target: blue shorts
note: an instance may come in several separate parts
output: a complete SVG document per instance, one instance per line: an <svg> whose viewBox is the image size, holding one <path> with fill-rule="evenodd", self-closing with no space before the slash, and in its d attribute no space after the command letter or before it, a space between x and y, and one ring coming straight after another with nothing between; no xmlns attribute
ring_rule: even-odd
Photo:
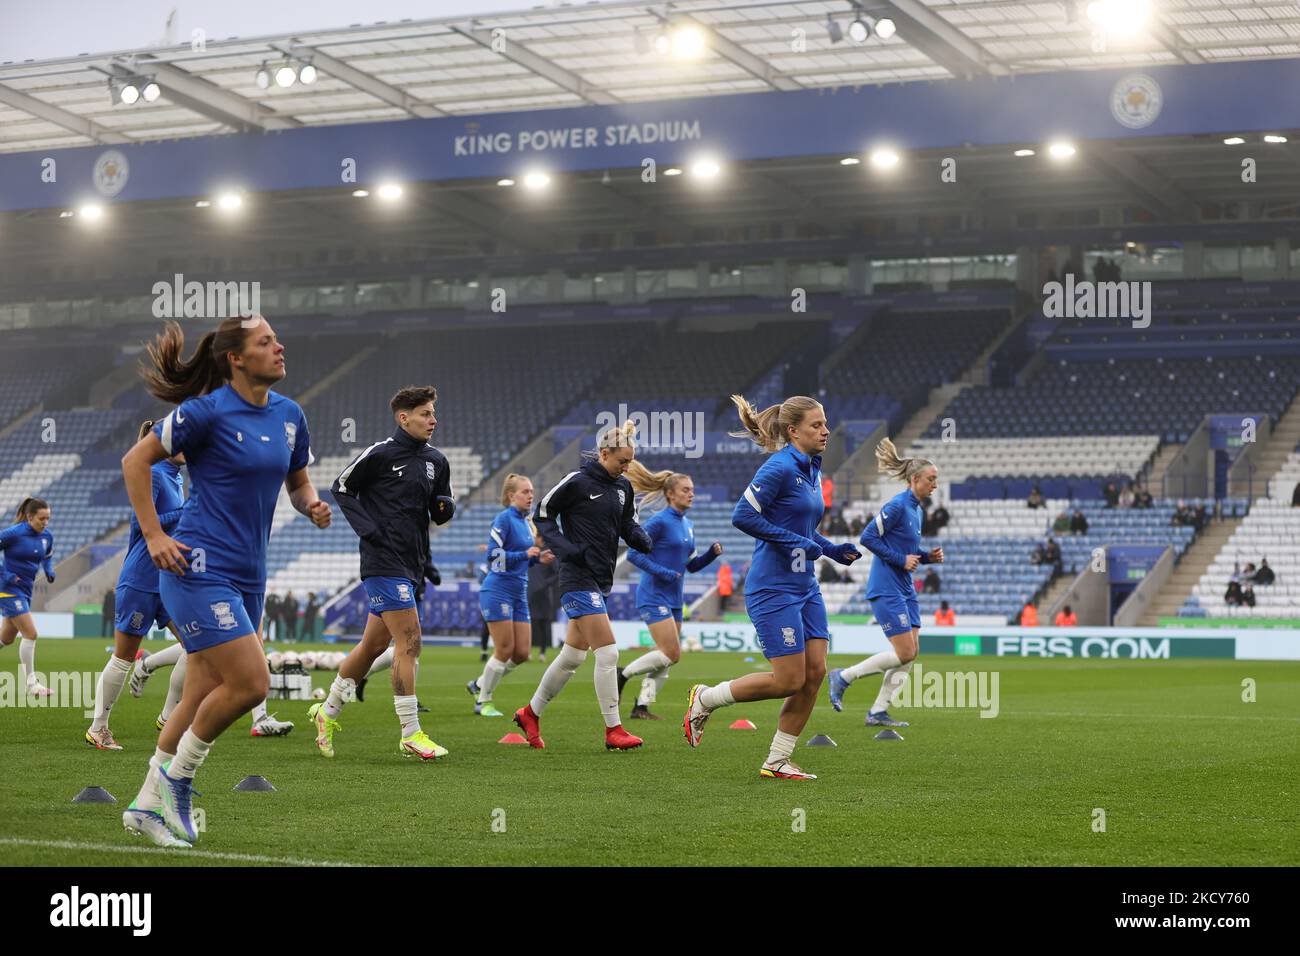
<svg viewBox="0 0 1300 956"><path fill-rule="evenodd" d="M672 618L680 625L683 619L683 609L679 607L671 607L664 605L637 605L637 611L643 622L648 625L653 624Z"/></svg>
<svg viewBox="0 0 1300 956"><path fill-rule="evenodd" d="M521 587L513 591L501 588L481 589L479 597L480 607L485 622L511 621L527 623L531 621L527 596L526 581Z"/></svg>
<svg viewBox="0 0 1300 956"><path fill-rule="evenodd" d="M914 628L919 628L921 624L918 601L914 594L906 596L899 594L868 597L874 615L887 638L910 632Z"/></svg>
<svg viewBox="0 0 1300 956"><path fill-rule="evenodd" d="M191 573L182 576L166 572L159 575L159 598L178 628L182 645L189 654L228 642L257 631L263 612L264 592L241 591L236 585L207 573Z"/></svg>
<svg viewBox="0 0 1300 956"><path fill-rule="evenodd" d="M416 608L415 584L408 579L396 577L379 577L364 578L363 584L369 598L370 613L379 617L385 612Z"/></svg>
<svg viewBox="0 0 1300 956"><path fill-rule="evenodd" d="M0 599L0 617L8 618L30 613L30 601L21 595L10 592L0 592L4 594Z"/></svg>
<svg viewBox="0 0 1300 956"><path fill-rule="evenodd" d="M115 590L115 628L122 633L135 637L141 637L147 635L156 623L159 628L165 628L170 621L170 616L164 606L158 593L144 591L120 584Z"/></svg>
<svg viewBox="0 0 1300 956"><path fill-rule="evenodd" d="M608 614L607 608L603 597L599 591L571 591L563 594L561 600L562 607L570 619L595 614Z"/></svg>
<svg viewBox="0 0 1300 956"><path fill-rule="evenodd" d="M819 587L815 584L802 595L780 591L762 590L745 593L747 609L764 655L768 659L802 653L807 639L830 639L827 613Z"/></svg>

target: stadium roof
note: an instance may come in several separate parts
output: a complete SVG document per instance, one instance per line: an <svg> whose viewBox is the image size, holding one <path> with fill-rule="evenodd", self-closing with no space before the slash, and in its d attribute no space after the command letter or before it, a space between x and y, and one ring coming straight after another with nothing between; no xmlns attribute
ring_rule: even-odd
<svg viewBox="0 0 1300 956"><path fill-rule="evenodd" d="M1093 52L1093 25L1085 14L1086 1L1024 2L1017 0L861 0L861 10L871 18L892 17L898 33L855 43L847 34L854 6L847 0L685 0L669 3L576 4L465 18L405 21L263 37L209 38L199 51L186 44L0 65L0 153L337 124L665 99L780 89L843 87L973 76L1291 57L1300 55L1300 11L1294 3L1244 0L1158 0L1145 30L1130 41L1108 40L1105 52ZM694 24L706 31L708 48L697 61L682 62L656 52L652 40L662 29ZM311 59L321 75L313 85L259 88L254 75L265 62L273 67L290 55ZM112 77L153 75L162 93L153 103L115 104L108 90ZM845 32L839 42L831 42L830 18ZM807 48L795 51L797 29L802 29Z"/></svg>

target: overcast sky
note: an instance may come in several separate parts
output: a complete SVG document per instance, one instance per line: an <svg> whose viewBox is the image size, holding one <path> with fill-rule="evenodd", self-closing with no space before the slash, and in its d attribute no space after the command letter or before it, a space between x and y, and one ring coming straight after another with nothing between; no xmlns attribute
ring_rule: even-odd
<svg viewBox="0 0 1300 956"><path fill-rule="evenodd" d="M169 16L176 11L170 43L188 42L194 28L203 28L210 40L234 36L249 37L406 19L415 20L505 12L560 6L555 0L331 0L127 0L0 0L0 62L51 59L87 53L98 54L162 45Z"/></svg>

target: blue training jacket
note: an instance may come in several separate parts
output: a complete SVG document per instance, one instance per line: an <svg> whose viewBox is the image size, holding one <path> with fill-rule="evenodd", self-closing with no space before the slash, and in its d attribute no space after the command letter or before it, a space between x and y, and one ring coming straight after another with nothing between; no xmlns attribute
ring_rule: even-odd
<svg viewBox="0 0 1300 956"><path fill-rule="evenodd" d="M910 572L904 569L906 556L919 553L921 564L929 564L928 552L920 546L923 511L921 504L909 488L901 492L885 503L863 532L859 541L875 556L868 578L867 598L891 596L914 597L916 593Z"/></svg>
<svg viewBox="0 0 1300 956"><path fill-rule="evenodd" d="M489 572L482 583L482 590L497 588L513 591L527 587L528 566L537 562L537 558L530 558L527 553L528 549L534 546L534 539L527 520L527 515L510 505L494 518L490 531L487 556Z"/></svg>
<svg viewBox="0 0 1300 956"><path fill-rule="evenodd" d="M674 609L683 607L684 573L699 571L708 566L716 557L711 548L702 555L698 554L695 544L693 524L685 514L671 507L665 507L641 525L653 542L653 548L648 555L629 550L628 560L643 572L637 587L636 605L659 605Z"/></svg>
<svg viewBox="0 0 1300 956"><path fill-rule="evenodd" d="M50 582L55 577L52 565L53 537L49 530L37 532L24 520L0 532L0 551L3 555L3 564L0 568L0 598L19 596L26 598L30 602L32 589L38 568L42 568Z"/></svg>
<svg viewBox="0 0 1300 956"><path fill-rule="evenodd" d="M757 472L733 511L732 522L734 526L757 539L750 570L746 578L745 591L771 590L802 594L817 586L813 565L824 550L836 546L816 530L824 514L820 471L822 456L808 456L788 444L769 456Z"/></svg>

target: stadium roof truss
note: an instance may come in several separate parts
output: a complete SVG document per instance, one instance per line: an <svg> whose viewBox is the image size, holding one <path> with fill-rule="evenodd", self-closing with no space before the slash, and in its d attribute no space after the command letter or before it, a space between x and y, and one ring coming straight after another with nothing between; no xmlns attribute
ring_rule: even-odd
<svg viewBox="0 0 1300 956"><path fill-rule="evenodd" d="M845 28L855 14L851 0L682 0L664 3L628 2L557 6L480 17L374 24L292 35L209 40L197 51L190 44L0 65L0 153L301 127L764 91L842 87L974 76L1300 56L1300 7L1284 0L1157 0L1149 27L1139 38L1095 53L1085 0L860 0L859 8L870 18L891 17L898 27L895 36L856 43L846 35L832 43L828 19ZM656 52L653 38L665 28L689 24L704 30L708 49L697 61L681 62ZM254 79L261 64L277 65L290 56L312 59L320 74L314 85L259 88ZM163 92L153 103L115 104L108 90L111 76L154 75Z"/></svg>

